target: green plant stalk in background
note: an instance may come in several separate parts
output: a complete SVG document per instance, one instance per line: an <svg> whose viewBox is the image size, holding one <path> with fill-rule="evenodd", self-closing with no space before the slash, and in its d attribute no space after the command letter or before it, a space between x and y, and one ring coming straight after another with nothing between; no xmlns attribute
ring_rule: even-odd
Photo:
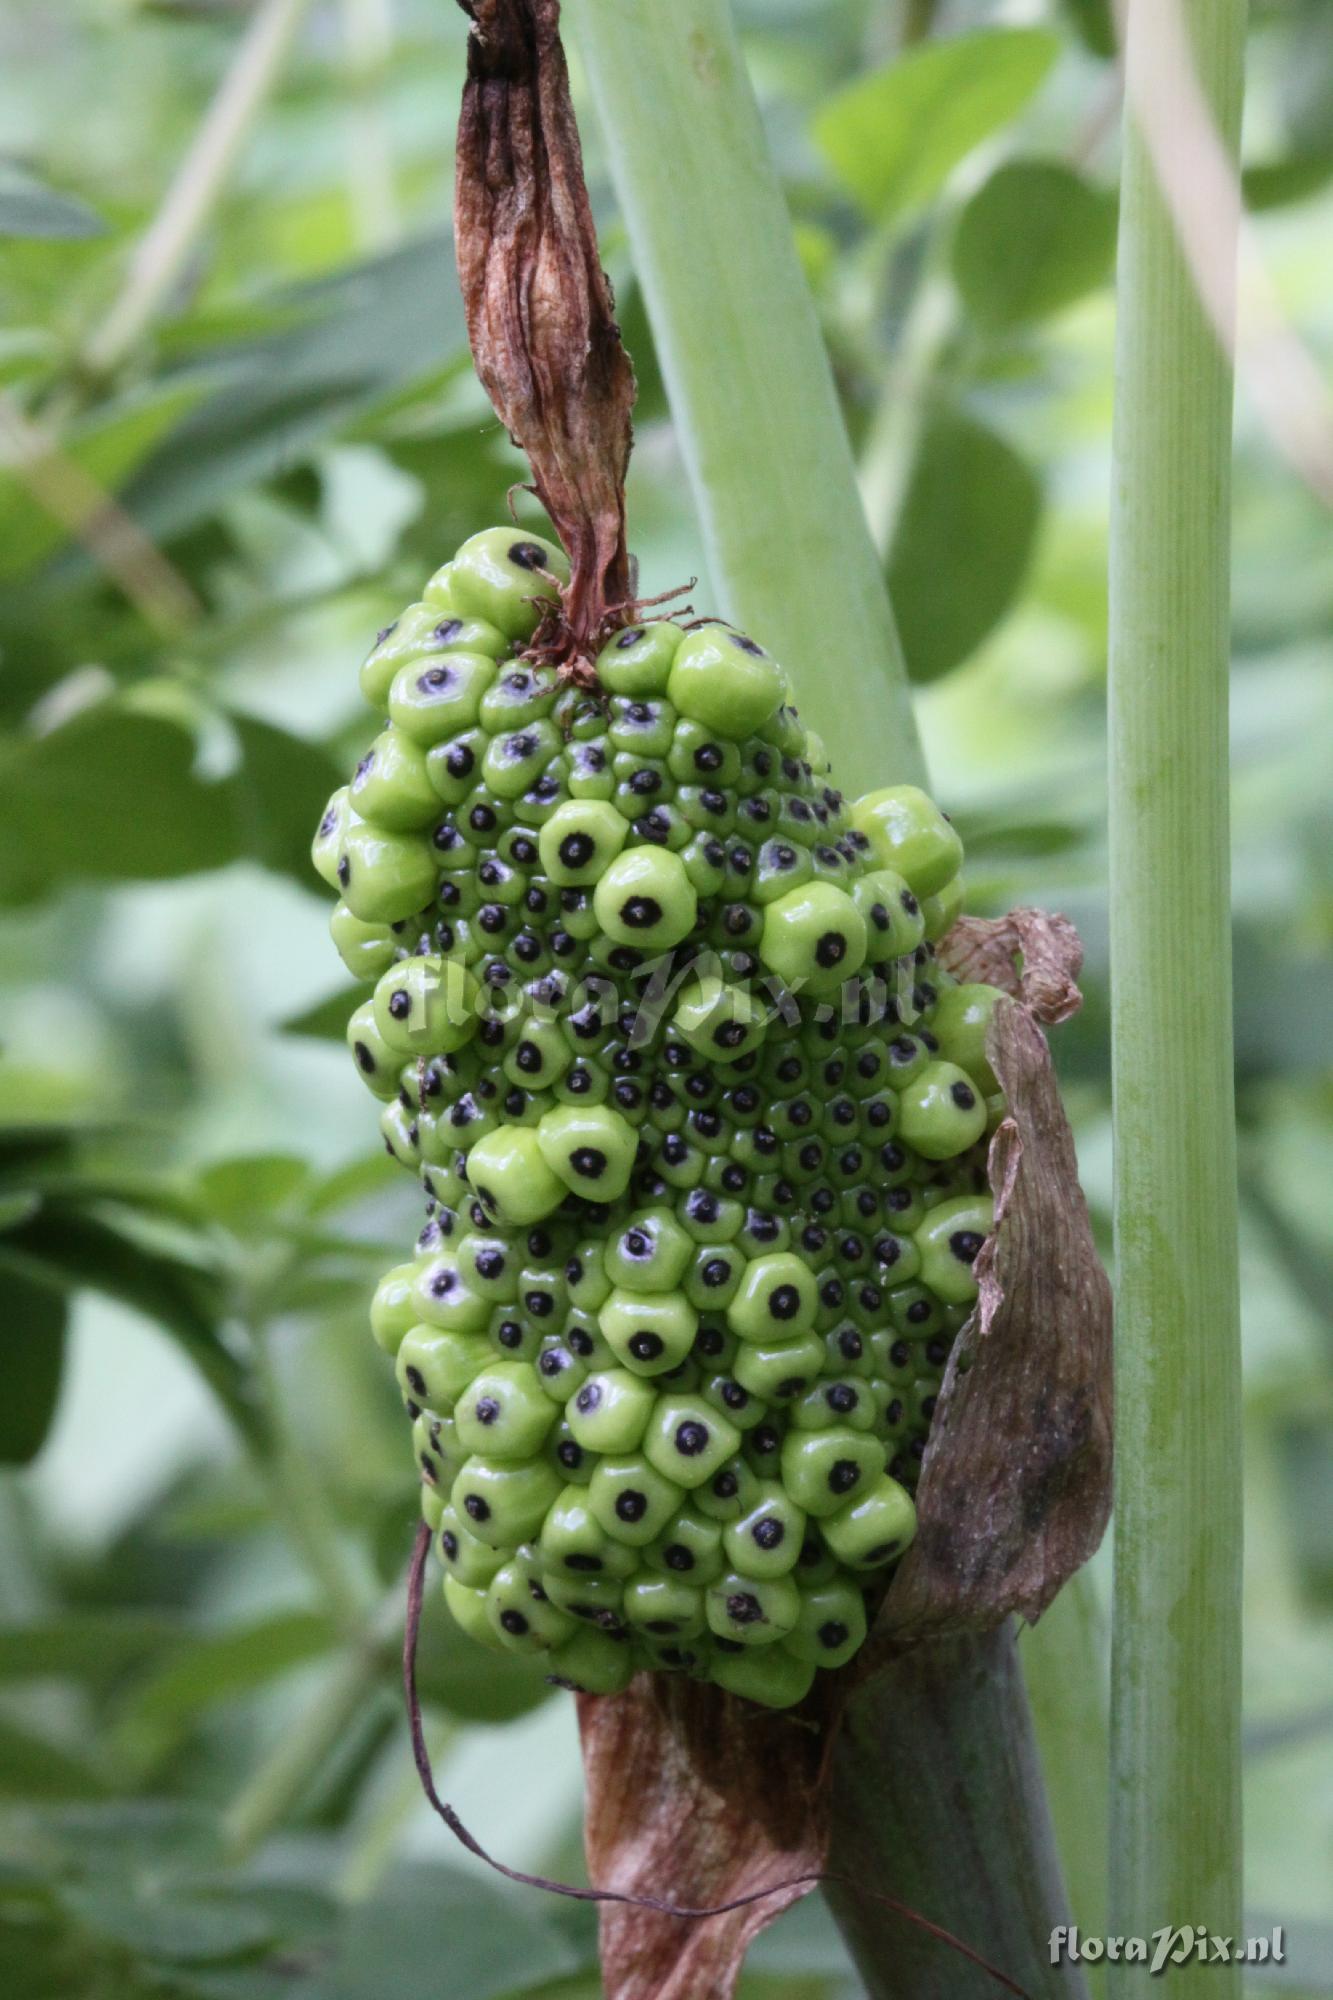
<svg viewBox="0 0 1333 2000"><path fill-rule="evenodd" d="M852 458L822 337L725 0L567 0L567 20L596 102L689 474L721 610L766 642L793 673L807 717L824 738L842 787L852 795L893 780L921 781L924 768L883 571L857 496Z"/></svg>
<svg viewBox="0 0 1333 2000"><path fill-rule="evenodd" d="M1241 1917L1240 1701L1241 1451L1228 842L1229 486L1232 364L1201 305L1134 106L1136 64L1147 65L1155 4L1139 0L1129 13L1127 149L1122 203L1111 561L1110 754L1110 908L1118 1310L1116 1556L1112 1707L1111 1932L1144 1935L1166 1922L1237 1934ZM1240 128L1245 0L1184 0L1198 77L1233 160ZM1173 1974L1212 1996L1241 1990L1238 1969L1191 1968ZM1111 1967L1116 1995L1152 1991L1145 1966Z"/></svg>

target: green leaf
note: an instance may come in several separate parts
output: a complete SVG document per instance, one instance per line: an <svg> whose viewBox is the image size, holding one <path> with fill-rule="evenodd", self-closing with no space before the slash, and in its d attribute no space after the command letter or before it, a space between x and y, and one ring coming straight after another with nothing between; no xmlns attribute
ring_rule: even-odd
<svg viewBox="0 0 1333 2000"><path fill-rule="evenodd" d="M195 738L177 722L109 700L83 710L44 736L12 739L0 763L0 785L5 817L17 836L0 847L0 895L21 896L60 878L159 879L223 865L238 854L234 819L225 790L197 775Z"/></svg>
<svg viewBox="0 0 1333 2000"><path fill-rule="evenodd" d="M103 233L105 225L93 209L77 198L59 192L29 173L12 164L0 164L0 237L26 237L52 239L68 239L94 236Z"/></svg>
<svg viewBox="0 0 1333 2000"><path fill-rule="evenodd" d="M0 1465L24 1465L34 1459L44 1443L55 1414L62 1374L67 1314L66 1302L59 1292L15 1270L0 1266L0 1325L3 1329L3 1393L0 1397Z"/></svg>
<svg viewBox="0 0 1333 2000"><path fill-rule="evenodd" d="M274 1940L276 1926L267 1912L238 1897L192 1895L177 1882L148 1878L135 1890L104 1883L66 1887L61 1898L70 1914L88 1931L133 1953L141 1959L184 1963L223 1960L252 1952Z"/></svg>
<svg viewBox="0 0 1333 2000"><path fill-rule="evenodd" d="M210 516L232 493L291 469L324 440L400 389L460 364L466 355L466 338L448 234L439 231L279 297L275 303L301 316L295 326L264 338L219 348L211 358L211 393L141 469L126 500L150 532L173 537Z"/></svg>
<svg viewBox="0 0 1333 2000"><path fill-rule="evenodd" d="M1112 57L1118 49L1118 39L1110 0L1062 0L1063 7L1081 40L1092 53L1104 58Z"/></svg>
<svg viewBox="0 0 1333 2000"><path fill-rule="evenodd" d="M987 27L944 41L923 43L888 66L845 87L826 103L815 119L814 136L839 177L869 215L880 221L901 215L933 198L956 165L980 142L1017 115L1042 83L1059 51L1059 38L1047 29Z"/></svg>
<svg viewBox="0 0 1333 2000"><path fill-rule="evenodd" d="M576 1950L529 1900L492 1888L486 1879L423 1866L400 1867L376 1897L354 1908L348 1917L341 1947L327 1980L328 2000L382 2000L390 1992L396 2000L441 2000L441 1940L447 1940L447 1992L475 2000L496 2000L496 1996L582 1970Z"/></svg>
<svg viewBox="0 0 1333 2000"><path fill-rule="evenodd" d="M365 996L366 988L342 989L298 1014L287 1018L279 1024L282 1033L340 1042L344 1039L351 1011Z"/></svg>
<svg viewBox="0 0 1333 2000"><path fill-rule="evenodd" d="M35 1217L0 1238L0 1266L51 1278L67 1290L93 1289L132 1307L173 1337L197 1368L243 1435L258 1445L266 1439L266 1424L249 1370L223 1334L224 1299L216 1275L137 1242L100 1217L52 1200Z"/></svg>
<svg viewBox="0 0 1333 2000"><path fill-rule="evenodd" d="M1256 163L1245 168L1242 175L1242 186L1247 209L1259 212L1300 202L1324 188L1333 176L1333 146L1318 150L1302 151L1272 161Z"/></svg>
<svg viewBox="0 0 1333 2000"><path fill-rule="evenodd" d="M1048 316L1100 285L1110 273L1115 249L1116 211L1115 199L1058 161L1014 160L999 167L968 201L960 215L952 246L953 277L972 319L986 331L1001 331Z"/></svg>
<svg viewBox="0 0 1333 2000"><path fill-rule="evenodd" d="M925 424L888 559L888 578L909 671L915 681L933 680L963 661L992 630L1015 600L1027 571L1041 509L1041 488L1032 468L1002 437L974 418L955 409L939 409Z"/></svg>
<svg viewBox="0 0 1333 2000"><path fill-rule="evenodd" d="M307 1186L311 1172L308 1162L296 1155L274 1153L234 1157L214 1164L201 1171L195 1181L200 1199L211 1214L227 1225L248 1224L257 1214L270 1218L292 1204Z"/></svg>
<svg viewBox="0 0 1333 2000"><path fill-rule="evenodd" d="M12 1799L85 1799L99 1796L105 1789L103 1780L85 1759L0 1715L0 1796Z"/></svg>
<svg viewBox="0 0 1333 2000"><path fill-rule="evenodd" d="M330 1650L338 1635L329 1618L307 1610L283 1613L223 1632L198 1636L181 1645L157 1674L138 1691L134 1703L135 1715L157 1722L182 1720L202 1709L250 1691Z"/></svg>
<svg viewBox="0 0 1333 2000"><path fill-rule="evenodd" d="M115 494L197 399L198 386L180 383L118 403L61 444L61 456L105 494ZM35 502L28 484L14 471L0 468L0 578L13 578L33 569L62 547L70 537L64 522ZM81 487L70 496L77 505L83 496Z"/></svg>
<svg viewBox="0 0 1333 2000"><path fill-rule="evenodd" d="M179 1620L165 1614L115 1609L104 1611L73 1611L40 1622L0 1627L0 1681L51 1678L98 1683L112 1679L159 1651L180 1634Z"/></svg>
<svg viewBox="0 0 1333 2000"><path fill-rule="evenodd" d="M255 717L233 714L231 720L239 741L243 761L229 783L239 842L244 851L275 871L284 873L313 888L316 882L309 855L312 834L331 793L344 782L344 772L324 748Z"/></svg>

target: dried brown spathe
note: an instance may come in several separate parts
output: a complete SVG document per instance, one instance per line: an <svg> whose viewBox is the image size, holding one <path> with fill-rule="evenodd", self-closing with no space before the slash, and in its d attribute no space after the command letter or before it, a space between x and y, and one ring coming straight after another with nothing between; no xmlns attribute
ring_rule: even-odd
<svg viewBox="0 0 1333 2000"><path fill-rule="evenodd" d="M558 0L460 0L473 23L457 142L455 196L456 251L469 335L477 372L499 417L531 463L534 486L571 561L571 581L564 597L565 642L572 654L590 654L607 607L625 603L631 594L623 491L632 438L633 372L615 321L610 286L600 265L558 28Z"/></svg>
<svg viewBox="0 0 1333 2000"><path fill-rule="evenodd" d="M640 1675L622 1696L578 1699L587 1795L585 1844L591 1881L631 1893L670 1896L682 1904L712 1906L776 1884L788 1884L760 1903L692 1923L639 1908L605 1905L600 1913L603 1980L609 2000L721 2000L732 1992L750 1941L782 1911L810 1890L823 1865L828 1837L824 1771L832 1690L817 1691L798 1711L765 1712L714 1687L672 1677Z"/></svg>

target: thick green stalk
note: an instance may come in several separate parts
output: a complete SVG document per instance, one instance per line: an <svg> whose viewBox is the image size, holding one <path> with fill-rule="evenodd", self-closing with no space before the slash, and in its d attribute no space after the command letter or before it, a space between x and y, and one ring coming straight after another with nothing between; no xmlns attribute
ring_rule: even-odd
<svg viewBox="0 0 1333 2000"><path fill-rule="evenodd" d="M839 781L849 793L924 775L921 754L883 573L859 504L852 460L830 366L725 0L567 0L566 14L595 98L689 473L721 609L770 646L794 672L803 711L827 742Z"/></svg>
<svg viewBox="0 0 1333 2000"><path fill-rule="evenodd" d="M1197 1924L1224 1936L1240 1929L1240 1403L1228 876L1229 481L1232 369L1224 341L1200 301L1170 208L1181 209L1192 167L1176 142L1190 130L1191 71L1161 39L1179 10L1158 0L1133 0L1128 27L1129 108L1121 225L1111 578L1110 817L1112 1008L1119 1336L1117 1516L1112 1708L1111 1932L1146 1936L1161 1924ZM1180 9L1201 90L1232 161L1240 123L1245 0L1186 0ZM1234 270L1234 230L1213 214L1208 242L1213 311ZM1240 1992L1239 1970L1189 1965L1172 1976L1210 1996ZM1117 1998L1156 1990L1143 1965L1109 1968Z"/></svg>

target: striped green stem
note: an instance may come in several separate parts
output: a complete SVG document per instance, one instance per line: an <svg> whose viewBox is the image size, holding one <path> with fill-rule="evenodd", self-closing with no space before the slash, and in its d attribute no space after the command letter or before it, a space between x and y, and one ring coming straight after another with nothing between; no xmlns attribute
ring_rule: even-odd
<svg viewBox="0 0 1333 2000"><path fill-rule="evenodd" d="M1113 1642L1110 1931L1145 1936L1162 1924L1202 1925L1221 1935L1240 1931L1240 1396L1228 877L1229 484L1232 370L1215 298L1232 283L1235 217L1211 217L1213 320L1201 303L1175 220L1192 166L1179 145L1196 98L1234 162L1240 120L1245 0L1133 0L1127 23L1128 110L1121 223L1111 576L1110 813L1112 1008L1119 1339L1115 1599ZM1239 1969L1193 1963L1173 1973L1173 1984L1215 1996L1240 1993ZM1116 1999L1157 1990L1144 1966L1108 1967Z"/></svg>
<svg viewBox="0 0 1333 2000"><path fill-rule="evenodd" d="M770 646L793 671L803 710L829 748L840 782L849 793L923 776L923 763L883 572L864 519L832 373L726 0L567 0L566 17L595 98L684 453L721 609Z"/></svg>

